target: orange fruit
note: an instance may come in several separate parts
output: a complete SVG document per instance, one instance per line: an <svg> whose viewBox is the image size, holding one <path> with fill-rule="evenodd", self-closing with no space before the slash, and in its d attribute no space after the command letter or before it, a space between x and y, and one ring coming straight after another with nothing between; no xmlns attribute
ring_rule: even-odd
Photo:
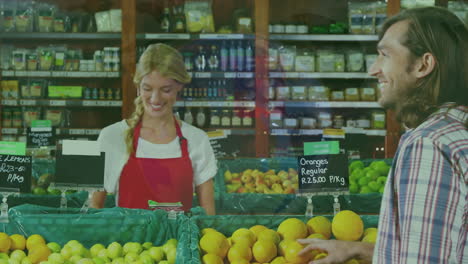
<svg viewBox="0 0 468 264"><path fill-rule="evenodd" d="M277 249L276 245L273 241L265 240L258 240L253 246L252 250L253 256L257 262L262 263L267 263L277 256Z"/></svg>
<svg viewBox="0 0 468 264"><path fill-rule="evenodd" d="M258 236L261 231L262 233L262 231L267 229L268 228L262 225L256 225L249 228L249 229L254 235L257 240L258 238Z"/></svg>
<svg viewBox="0 0 468 264"><path fill-rule="evenodd" d="M237 243L239 244L235 244L229 249L228 254L228 259L231 263L235 261L244 260L251 261L252 257L252 253L251 249L247 245L241 244Z"/></svg>
<svg viewBox="0 0 468 264"><path fill-rule="evenodd" d="M309 230L309 234L312 234L317 233L322 234L325 238L326 239L330 239L332 231L331 228L331 223L326 217L322 216L318 216L311 218L307 223L307 225Z"/></svg>
<svg viewBox="0 0 468 264"><path fill-rule="evenodd" d="M225 257L229 249L229 246L228 241L224 235L218 232L212 232L214 231L210 232L207 232L200 240L200 247L205 253L209 253L217 255L223 258Z"/></svg>
<svg viewBox="0 0 468 264"><path fill-rule="evenodd" d="M279 225L279 226L277 231L284 240L293 240L305 238L307 237L308 233L307 227L305 223L300 220L296 218L290 218L285 220Z"/></svg>
<svg viewBox="0 0 468 264"><path fill-rule="evenodd" d="M8 253L9 249L10 251L11 244L11 240L9 236L6 233L0 232L0 252Z"/></svg>
<svg viewBox="0 0 468 264"><path fill-rule="evenodd" d="M334 235L338 240L355 241L359 240L362 237L364 225L362 220L359 215L358 215L352 211L348 210L343 210L336 214L333 219L332 224L332 231Z"/></svg>
<svg viewBox="0 0 468 264"><path fill-rule="evenodd" d="M45 245L37 244L33 246L33 247L29 252L28 257L31 261L34 264L40 263L42 261L46 261L51 253L51 250Z"/></svg>

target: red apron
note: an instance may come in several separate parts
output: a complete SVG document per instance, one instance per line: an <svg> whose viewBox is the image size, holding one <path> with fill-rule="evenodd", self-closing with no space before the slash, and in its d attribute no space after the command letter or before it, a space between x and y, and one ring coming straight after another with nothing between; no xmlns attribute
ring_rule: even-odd
<svg viewBox="0 0 468 264"><path fill-rule="evenodd" d="M189 156L187 139L183 138L179 123L175 121L176 132L180 142L182 156L179 158L157 159L151 158L136 158L136 152L142 124L140 123L135 127L133 141L134 149L122 171L119 182L119 196L118 203L119 207L148 209L148 200L153 200L159 202L181 202L183 205L183 210L188 211L192 207L193 189L193 173L192 164Z"/></svg>

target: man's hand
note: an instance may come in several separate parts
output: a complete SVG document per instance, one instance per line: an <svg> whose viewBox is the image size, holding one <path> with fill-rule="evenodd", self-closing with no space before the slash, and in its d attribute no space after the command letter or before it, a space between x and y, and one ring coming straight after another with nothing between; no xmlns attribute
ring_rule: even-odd
<svg viewBox="0 0 468 264"><path fill-rule="evenodd" d="M328 256L322 259L309 262L315 264L330 264L343 263L347 261L352 258L358 258L367 261L371 261L372 257L373 249L374 245L370 243L357 242L351 241L330 240L312 239L298 239L297 241L305 246L305 248L299 252L299 255L304 255L313 250L317 250L326 251L328 254Z"/></svg>

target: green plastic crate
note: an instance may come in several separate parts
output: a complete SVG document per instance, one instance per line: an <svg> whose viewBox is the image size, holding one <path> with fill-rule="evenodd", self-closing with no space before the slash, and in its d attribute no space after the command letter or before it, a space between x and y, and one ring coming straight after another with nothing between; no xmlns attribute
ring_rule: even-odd
<svg viewBox="0 0 468 264"><path fill-rule="evenodd" d="M177 249L176 263L188 263L192 257L190 251L187 246L190 240L189 218L184 215L178 215L176 219L168 219L168 215L165 211L159 210L153 211L137 209L128 209L116 207L97 210L92 208L86 213L80 213L80 209L76 208L63 209L31 205L22 205L9 209L10 223L2 225L8 234L17 233L27 236L34 234L40 234L48 241L56 242L63 246L67 242L74 239L79 241L88 248L97 243L107 245L115 241L123 244L127 242L151 242L155 245L163 245L168 239L175 238L179 241Z"/></svg>
<svg viewBox="0 0 468 264"><path fill-rule="evenodd" d="M199 232L204 228L213 228L222 233L228 237L236 230L240 228L249 228L255 225L263 225L271 229L276 230L280 223L285 220L292 217L297 218L306 223L309 218L302 216L280 215L220 215L216 216L195 216L190 219L191 231L191 243L190 248L193 257L192 264L201 264L201 255L198 244L201 237ZM364 228L373 227L378 227L378 215L360 215L364 223ZM329 215L325 215L328 219L332 220L333 216Z"/></svg>
<svg viewBox="0 0 468 264"><path fill-rule="evenodd" d="M306 209L307 199L303 197L297 197L293 194L270 194L248 193L228 193L225 186L224 175L225 171L229 170L232 172L241 172L247 169L258 169L264 172L270 169L281 170L286 170L289 168L293 168L297 169L297 158L265 158L261 159L249 158L250 159L221 160L218 162L219 168L216 178L217 187L220 192L220 203L218 213L225 214L304 214ZM372 193L368 194L359 194L341 195L339 198L342 210L352 210L358 213L379 213L382 195L377 193ZM315 195L312 200L315 214L329 214L333 212L333 197L328 195ZM374 160L364 160L363 162L367 165ZM385 160L389 163L392 160Z"/></svg>

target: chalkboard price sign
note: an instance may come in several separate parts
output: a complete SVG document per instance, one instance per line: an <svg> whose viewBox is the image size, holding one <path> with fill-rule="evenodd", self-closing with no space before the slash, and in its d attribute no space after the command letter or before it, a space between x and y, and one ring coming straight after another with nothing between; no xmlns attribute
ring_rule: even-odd
<svg viewBox="0 0 468 264"><path fill-rule="evenodd" d="M336 155L321 155L299 156L298 159L298 164L299 172L298 170L299 184L299 192L304 193L313 193L344 192L349 191L349 183L348 174L347 157L343 154L338 154Z"/></svg>
<svg viewBox="0 0 468 264"><path fill-rule="evenodd" d="M55 130L51 128L48 132L46 128L41 130L35 129L31 130L31 128L28 128L27 133L27 146L30 147L54 146L55 146L56 142L56 137Z"/></svg>
<svg viewBox="0 0 468 264"><path fill-rule="evenodd" d="M31 168L32 160L31 156L2 155L0 155L0 188L10 188L19 189L20 192L25 193L29 193L31 190Z"/></svg>

